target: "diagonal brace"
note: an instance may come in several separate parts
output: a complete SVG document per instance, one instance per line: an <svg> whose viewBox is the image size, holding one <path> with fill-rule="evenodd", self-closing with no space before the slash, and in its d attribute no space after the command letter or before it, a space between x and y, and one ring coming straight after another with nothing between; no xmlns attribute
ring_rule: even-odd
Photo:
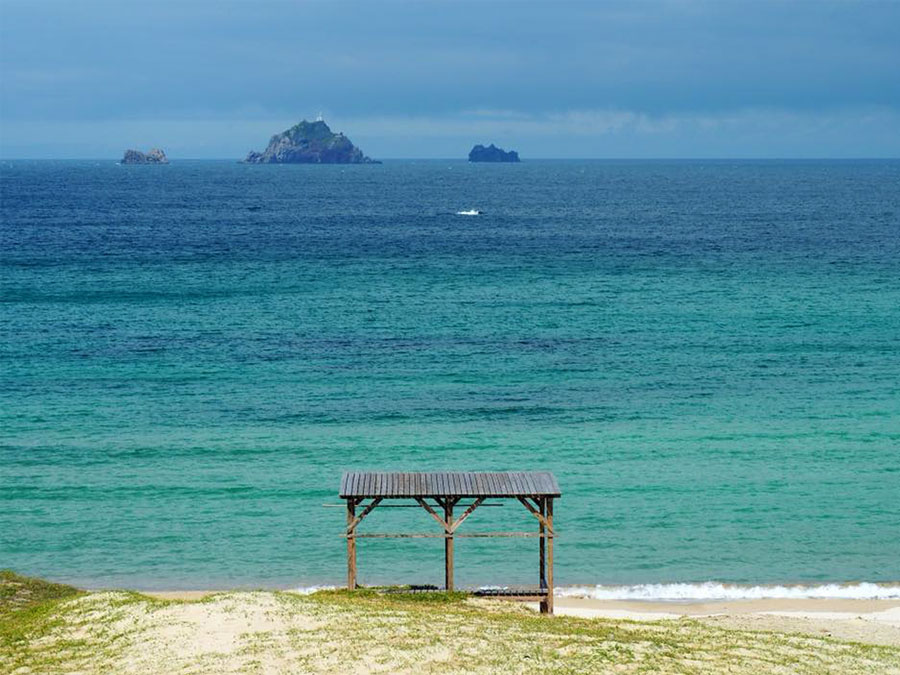
<svg viewBox="0 0 900 675"><path fill-rule="evenodd" d="M424 499L420 497L416 497L416 501L440 524L446 533L452 533L451 526L444 519L440 517Z"/></svg>
<svg viewBox="0 0 900 675"><path fill-rule="evenodd" d="M359 523L382 501L383 497L375 497L370 504L368 504L365 508L352 522L347 528L347 534L351 535Z"/></svg>
<svg viewBox="0 0 900 675"><path fill-rule="evenodd" d="M549 536L554 534L553 528L548 523L546 518L536 509L529 503L525 497L520 496L516 498L538 519L538 520L546 529Z"/></svg>
<svg viewBox="0 0 900 675"><path fill-rule="evenodd" d="M481 497L475 500L467 509L451 526L449 530L450 534L454 533L464 520L480 505L484 502L485 498Z"/></svg>

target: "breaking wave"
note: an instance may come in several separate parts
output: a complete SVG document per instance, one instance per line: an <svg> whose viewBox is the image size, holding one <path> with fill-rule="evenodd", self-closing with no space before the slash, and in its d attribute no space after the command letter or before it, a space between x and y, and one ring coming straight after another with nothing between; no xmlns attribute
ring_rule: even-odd
<svg viewBox="0 0 900 675"><path fill-rule="evenodd" d="M555 596L568 597L582 597L606 600L686 601L691 600L733 600L781 598L796 599L900 599L900 583L879 584L867 582L842 584L834 583L815 585L735 585L712 582L696 583L646 584L622 586L579 586L557 587Z"/></svg>

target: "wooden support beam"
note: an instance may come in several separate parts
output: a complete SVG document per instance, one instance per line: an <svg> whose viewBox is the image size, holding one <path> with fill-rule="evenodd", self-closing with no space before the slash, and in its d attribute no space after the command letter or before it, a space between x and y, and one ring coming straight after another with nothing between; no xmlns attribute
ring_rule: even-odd
<svg viewBox="0 0 900 675"><path fill-rule="evenodd" d="M465 512L453 523L448 516L448 522L452 522L451 530L451 534L454 533L464 520L470 516L472 512L481 505L485 498L478 498L473 504L469 506ZM451 514L452 516L452 509Z"/></svg>
<svg viewBox="0 0 900 675"><path fill-rule="evenodd" d="M351 529L355 529L362 520L382 501L383 497L376 497L365 508L358 517L356 517L352 523L348 525L348 535Z"/></svg>
<svg viewBox="0 0 900 675"><path fill-rule="evenodd" d="M446 533L450 534L450 525L435 512L432 508L423 498L417 497L416 500L442 527Z"/></svg>
<svg viewBox="0 0 900 675"><path fill-rule="evenodd" d="M448 591L454 591L454 545L453 532L454 528L450 526L447 532L448 535L445 539L445 589ZM453 522L453 510L454 500L448 497L444 502L444 517L445 523L449 524Z"/></svg>
<svg viewBox="0 0 900 675"><path fill-rule="evenodd" d="M355 590L357 570L356 565L356 555L355 518L355 512L356 500L350 497L347 501L347 572L347 584L348 590Z"/></svg>
<svg viewBox="0 0 900 675"><path fill-rule="evenodd" d="M554 562L553 557L553 546L554 542L553 523L553 498L549 496L546 500L546 522L549 535L546 541L547 549L547 592L546 607L547 613L552 615L554 611L554 593L553 566Z"/></svg>
<svg viewBox="0 0 900 675"><path fill-rule="evenodd" d="M521 496L516 498L540 521L548 531L552 534L552 528L549 524L545 516L533 506L528 502L526 498Z"/></svg>
<svg viewBox="0 0 900 675"><path fill-rule="evenodd" d="M420 508L419 504L393 504L381 503L377 508ZM344 503L340 504L322 504L319 506L326 508L338 508L345 509L346 507ZM501 507L505 504L499 503L481 503L480 507ZM466 508L472 505L465 505ZM458 503L454 506L460 506Z"/></svg>
<svg viewBox="0 0 900 675"><path fill-rule="evenodd" d="M545 590L547 586L546 581L546 540L544 536L545 533L546 499L541 498L539 503L540 507L540 513L542 517L539 522L539 532L541 536L539 540L539 582L541 590ZM545 596L540 600L540 610L542 614L549 612Z"/></svg>
<svg viewBox="0 0 900 675"><path fill-rule="evenodd" d="M537 532L492 532L458 533L451 534L445 533L360 533L352 535L356 538L445 538L451 536L458 538L479 538L502 537L542 537L550 538L549 534L541 534ZM339 536L346 537L349 535L344 534Z"/></svg>

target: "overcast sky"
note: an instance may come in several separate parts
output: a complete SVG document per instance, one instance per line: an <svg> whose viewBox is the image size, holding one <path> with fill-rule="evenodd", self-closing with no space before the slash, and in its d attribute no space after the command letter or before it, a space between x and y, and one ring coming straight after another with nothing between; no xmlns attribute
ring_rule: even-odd
<svg viewBox="0 0 900 675"><path fill-rule="evenodd" d="M899 157L900 145L900 2L727 1L529 2L417 2L135 1L0 0L0 157L119 158L126 147L162 147L173 158L237 158L266 145L269 136L318 113L373 157L464 157L475 142L493 143L518 150L523 157Z"/></svg>

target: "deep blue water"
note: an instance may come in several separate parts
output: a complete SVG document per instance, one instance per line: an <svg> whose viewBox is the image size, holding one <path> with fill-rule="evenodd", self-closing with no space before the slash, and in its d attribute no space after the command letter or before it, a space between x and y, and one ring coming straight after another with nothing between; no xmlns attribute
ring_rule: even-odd
<svg viewBox="0 0 900 675"><path fill-rule="evenodd" d="M397 161L378 166L248 166L227 162L175 162L169 166L120 166L112 162L19 162L2 163L0 384L0 567L90 585L154 587L291 586L342 581L344 573L343 519L335 492L344 469L553 470L564 492L557 508L557 581L566 584L724 581L749 584L900 579L900 162L529 162L516 165L473 165L452 161ZM535 582L535 540L459 540L456 547L458 584ZM442 582L440 540L369 541L360 544L361 582ZM425 511L399 509L372 514L368 531L435 530ZM463 526L471 530L535 527L524 508L481 509ZM472 207L485 212L474 218L455 214Z"/></svg>

